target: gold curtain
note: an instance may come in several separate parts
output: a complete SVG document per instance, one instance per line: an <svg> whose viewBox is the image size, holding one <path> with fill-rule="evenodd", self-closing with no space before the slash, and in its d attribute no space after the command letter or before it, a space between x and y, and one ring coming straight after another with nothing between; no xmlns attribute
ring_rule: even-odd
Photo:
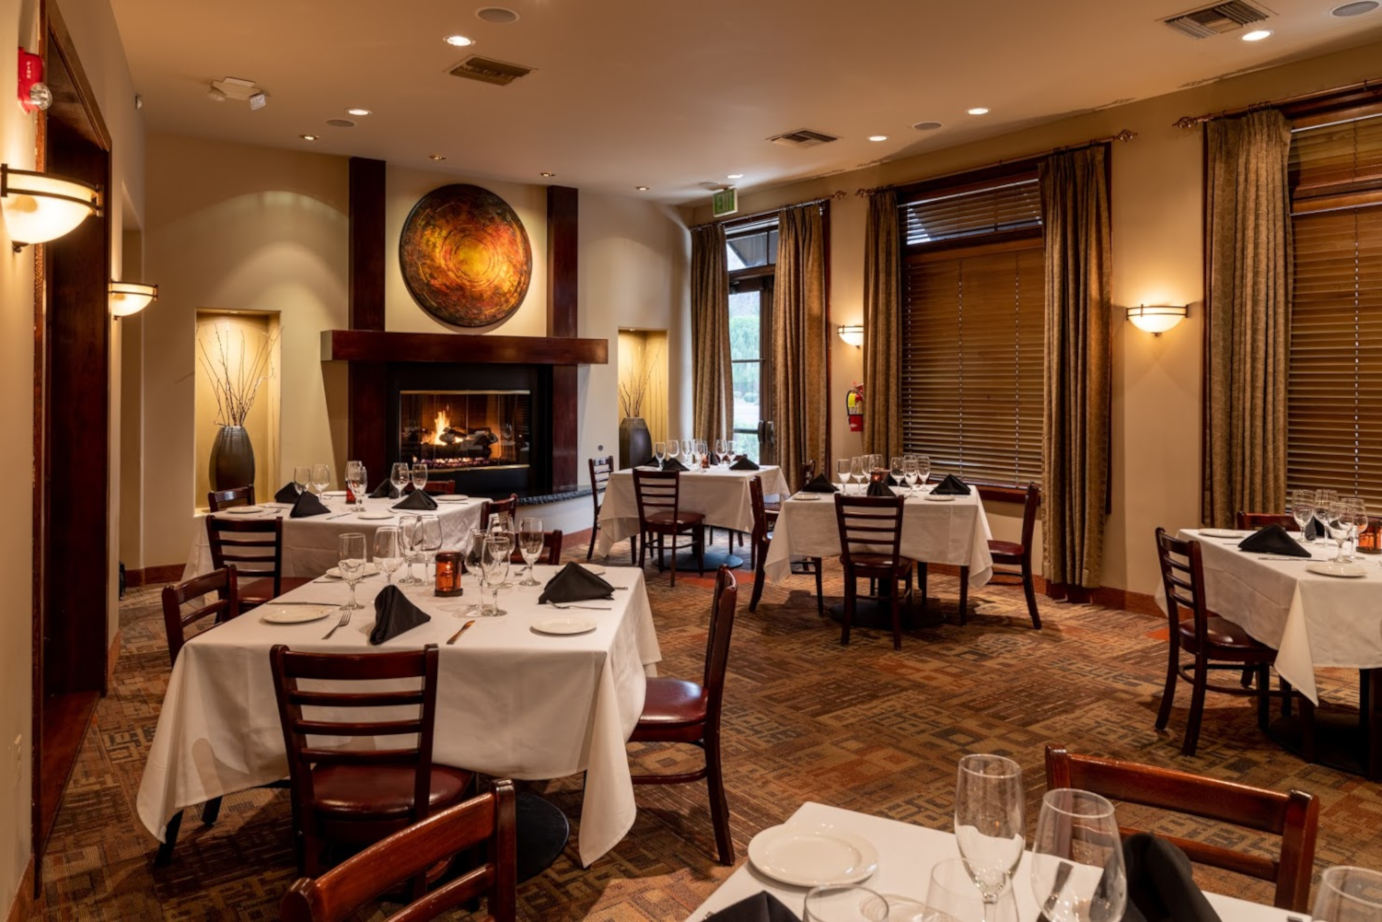
<svg viewBox="0 0 1382 922"><path fill-rule="evenodd" d="M1237 510L1277 512L1284 508L1286 477L1287 389L1292 279L1292 235L1288 170L1291 139L1289 123L1278 110L1263 110L1240 118L1215 120L1207 125L1206 233L1208 270L1206 312L1202 494L1201 515L1205 523L1221 527L1232 525Z"/></svg>
<svg viewBox="0 0 1382 922"><path fill-rule="evenodd" d="M1109 473L1110 417L1110 337L1111 286L1110 219L1105 146L1051 155L1040 168L1045 260L1044 422L1043 467L1046 494L1042 503L1045 576L1049 582L1071 589L1099 586Z"/></svg>
<svg viewBox="0 0 1382 922"><path fill-rule="evenodd" d="M866 404L863 438L864 452L882 454L885 460L902 452L900 405L901 351L900 265L899 226L896 193L891 189L870 193L864 257L864 312L863 379Z"/></svg>
<svg viewBox="0 0 1382 922"><path fill-rule="evenodd" d="M715 439L725 437L732 424L730 340L729 336L728 277L725 234L722 224L712 224L692 229L691 278L691 302L693 373L693 437L705 438L711 445Z"/></svg>
<svg viewBox="0 0 1382 922"><path fill-rule="evenodd" d="M775 423L776 459L793 490L800 486L801 465L808 459L815 459L818 470L829 470L827 420L827 324L825 294L825 203L784 208L780 213L778 258L775 272L771 322L771 343L773 386L769 419Z"/></svg>

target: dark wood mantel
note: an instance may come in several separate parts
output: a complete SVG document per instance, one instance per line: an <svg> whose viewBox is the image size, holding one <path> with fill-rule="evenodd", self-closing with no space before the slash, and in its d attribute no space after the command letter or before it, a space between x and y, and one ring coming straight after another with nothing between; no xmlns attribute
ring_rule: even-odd
<svg viewBox="0 0 1382 922"><path fill-rule="evenodd" d="M571 365L608 364L608 340L587 338L392 332L356 329L322 331L321 360L327 361L372 362L457 362L503 364Z"/></svg>

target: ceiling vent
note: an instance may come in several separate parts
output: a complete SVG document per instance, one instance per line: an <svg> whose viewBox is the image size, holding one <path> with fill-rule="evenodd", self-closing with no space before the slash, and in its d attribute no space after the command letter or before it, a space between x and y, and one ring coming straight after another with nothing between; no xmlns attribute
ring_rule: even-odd
<svg viewBox="0 0 1382 922"><path fill-rule="evenodd" d="M836 141L839 138L821 132L808 129L801 129L770 137L768 140L775 144L787 147L798 148L806 148Z"/></svg>
<svg viewBox="0 0 1382 922"><path fill-rule="evenodd" d="M1171 17L1163 21L1170 27L1194 38L1201 39L1238 30L1249 24L1269 19L1268 13L1241 0L1227 0L1229 1Z"/></svg>
<svg viewBox="0 0 1382 922"><path fill-rule="evenodd" d="M450 73L454 76L471 79L490 84L504 86L531 73L534 69L525 66L498 61L473 54L451 69Z"/></svg>

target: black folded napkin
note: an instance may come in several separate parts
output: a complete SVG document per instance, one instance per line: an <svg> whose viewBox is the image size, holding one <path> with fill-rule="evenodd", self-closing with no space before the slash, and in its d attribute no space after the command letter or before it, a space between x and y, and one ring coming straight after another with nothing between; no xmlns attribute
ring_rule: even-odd
<svg viewBox="0 0 1382 922"><path fill-rule="evenodd" d="M613 598L613 586L586 568L574 562L568 562L560 571L547 582L539 599L539 604L554 603L561 604L584 601Z"/></svg>
<svg viewBox="0 0 1382 922"><path fill-rule="evenodd" d="M730 470L745 471L749 471L760 470L760 466L754 462L745 455L740 455L730 466Z"/></svg>
<svg viewBox="0 0 1382 922"><path fill-rule="evenodd" d="M431 620L429 616L410 601L397 586L388 585L376 597L374 601L376 620L368 641L373 645L381 644Z"/></svg>
<svg viewBox="0 0 1382 922"><path fill-rule="evenodd" d="M838 492L838 488L833 485L822 473L809 481L801 487L801 492L818 493L834 493Z"/></svg>
<svg viewBox="0 0 1382 922"><path fill-rule="evenodd" d="M896 486L900 486L903 484L891 475L891 471L885 475L884 480L885 484L891 487Z"/></svg>
<svg viewBox="0 0 1382 922"><path fill-rule="evenodd" d="M688 471L688 468L677 459L668 457L670 458L665 459L662 465L662 470L667 471Z"/></svg>
<svg viewBox="0 0 1382 922"><path fill-rule="evenodd" d="M1137 833L1124 840L1123 847L1127 881L1127 903L1123 917L1124 922L1220 922L1220 918L1193 881L1191 865L1185 853L1171 843L1147 833Z"/></svg>
<svg viewBox="0 0 1382 922"><path fill-rule="evenodd" d="M396 499L400 497L400 491L392 485L391 480L385 479L368 495L372 498L385 498Z"/></svg>
<svg viewBox="0 0 1382 922"><path fill-rule="evenodd" d="M773 895L764 890L743 899L707 917L703 922L798 922L798 917L785 905Z"/></svg>
<svg viewBox="0 0 1382 922"><path fill-rule="evenodd" d="M290 481L277 491L274 496L275 502L288 504L295 503L299 496L299 493L294 483Z"/></svg>
<svg viewBox="0 0 1382 922"><path fill-rule="evenodd" d="M424 490L415 490L400 502L394 504L391 508L401 510L434 510L438 508L438 503Z"/></svg>
<svg viewBox="0 0 1382 922"><path fill-rule="evenodd" d="M1241 541L1238 546L1240 550L1259 553L1307 558L1313 556L1280 525L1273 524L1258 530Z"/></svg>
<svg viewBox="0 0 1382 922"><path fill-rule="evenodd" d="M962 480L953 474L948 474L931 492L937 495L969 495L972 489Z"/></svg>
<svg viewBox="0 0 1382 922"><path fill-rule="evenodd" d="M328 513L329 509L323 505L318 497L310 492L303 492L295 500L289 516L293 518L309 517Z"/></svg>
<svg viewBox="0 0 1382 922"><path fill-rule="evenodd" d="M865 494L870 497L884 497L891 498L895 496L892 490L881 480L870 480Z"/></svg>
<svg viewBox="0 0 1382 922"><path fill-rule="evenodd" d="M1312 516L1303 529L1303 538L1308 541L1312 541L1318 539L1327 538L1327 533L1323 524L1317 517Z"/></svg>

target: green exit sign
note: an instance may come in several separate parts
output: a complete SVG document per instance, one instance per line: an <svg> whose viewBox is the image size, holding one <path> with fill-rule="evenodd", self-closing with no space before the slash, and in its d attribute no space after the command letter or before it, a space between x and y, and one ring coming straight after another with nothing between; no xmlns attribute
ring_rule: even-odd
<svg viewBox="0 0 1382 922"><path fill-rule="evenodd" d="M736 189L726 188L714 192L712 198L712 213L714 217L722 217L735 214L738 210Z"/></svg>

